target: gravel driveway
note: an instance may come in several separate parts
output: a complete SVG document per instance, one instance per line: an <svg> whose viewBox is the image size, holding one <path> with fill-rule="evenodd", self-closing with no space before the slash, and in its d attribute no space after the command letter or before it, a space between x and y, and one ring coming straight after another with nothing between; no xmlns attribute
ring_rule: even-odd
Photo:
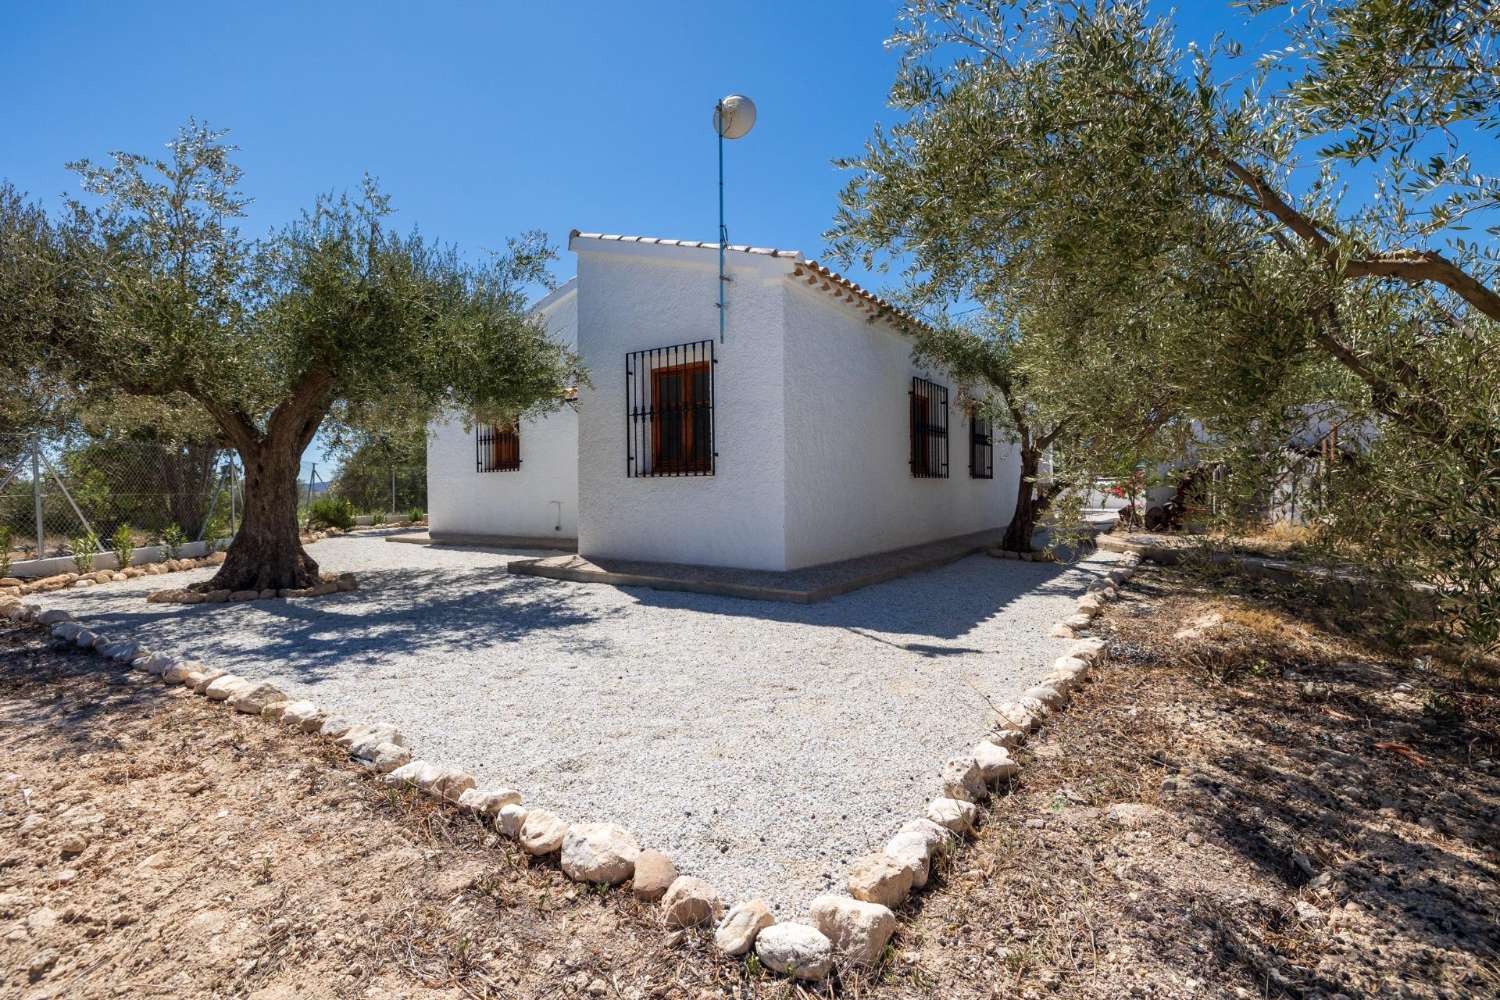
<svg viewBox="0 0 1500 1000"><path fill-rule="evenodd" d="M324 570L357 572L362 590L319 599L196 606L147 605L144 592L207 577L205 570L43 595L42 604L67 608L97 631L134 634L160 649L280 684L287 691L360 720L395 722L421 757L466 768L483 784L516 786L530 805L552 808L566 819L616 822L673 857L681 871L705 877L732 900L759 895L783 915L799 912L813 895L840 884L852 859L879 846L938 790L941 762L975 743L988 730L987 698L1004 701L1036 681L1066 644L1046 633L1115 557L1103 552L1072 568L976 556L814 605L795 605L508 576L505 563L531 553L396 545L368 535L326 540L309 548Z"/></svg>

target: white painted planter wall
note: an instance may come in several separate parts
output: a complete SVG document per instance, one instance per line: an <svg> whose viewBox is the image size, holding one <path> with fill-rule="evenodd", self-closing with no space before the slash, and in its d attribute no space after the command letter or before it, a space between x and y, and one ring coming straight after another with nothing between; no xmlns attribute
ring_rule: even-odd
<svg viewBox="0 0 1500 1000"><path fill-rule="evenodd" d="M21 579L36 579L68 572L75 572L77 568L71 556L62 556L43 559L24 560L12 563L9 575ZM131 565L139 565L160 561L167 557L162 546L137 546L132 553ZM184 542L179 548L179 558L197 558L210 551L207 542ZM95 555L92 571L120 568L117 559L112 551L104 550ZM227 548L232 538L224 538L217 543L217 549Z"/></svg>

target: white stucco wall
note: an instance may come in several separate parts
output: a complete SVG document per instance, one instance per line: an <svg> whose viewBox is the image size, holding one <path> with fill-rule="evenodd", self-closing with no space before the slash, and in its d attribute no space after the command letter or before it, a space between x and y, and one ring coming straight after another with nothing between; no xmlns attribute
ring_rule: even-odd
<svg viewBox="0 0 1500 1000"><path fill-rule="evenodd" d="M784 282L786 328L785 379L788 400L786 534L788 568L797 568L1008 525L1013 508L1019 459L1004 440L995 441L993 480L972 479L969 470L969 422L958 404L957 384L946 374L919 370L911 360L912 342L886 322L868 323L864 312L795 280ZM921 375L949 388L949 478L913 478L910 468L909 393L912 375Z"/></svg>
<svg viewBox="0 0 1500 1000"><path fill-rule="evenodd" d="M578 479L580 494L579 550L582 555L780 570L785 567L785 480L782 316L785 261L730 253L726 342L717 343L717 253L701 249L612 243L584 238L572 241L578 256L578 344L594 385L580 394ZM627 396L625 370L627 352L714 339L715 387L716 468L713 477L630 477L626 476Z"/></svg>
<svg viewBox="0 0 1500 1000"><path fill-rule="evenodd" d="M434 539L447 535L487 535L566 540L578 537L578 415L571 406L539 418L522 421L520 429L520 470L477 473L475 429L465 429L462 415L453 414L430 425L427 456L429 526ZM577 344L577 284L571 281L538 304L552 338L572 346Z"/></svg>

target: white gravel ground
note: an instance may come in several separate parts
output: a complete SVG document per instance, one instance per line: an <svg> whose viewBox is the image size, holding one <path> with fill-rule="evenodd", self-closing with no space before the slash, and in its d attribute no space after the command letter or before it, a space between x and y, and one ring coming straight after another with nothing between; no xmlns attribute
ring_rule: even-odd
<svg viewBox="0 0 1500 1000"><path fill-rule="evenodd" d="M357 719L397 723L420 757L468 769L484 784L516 786L530 805L551 808L567 819L617 822L735 900L761 895L783 916L799 912L814 895L840 883L851 860L879 846L938 790L941 763L979 740L989 728L986 699L1005 700L1036 681L1066 644L1046 633L1114 557L1104 552L1073 568L976 557L809 606L508 576L506 560L527 553L421 547L366 536L326 540L310 548L325 570L357 572L362 590L320 599L195 606L147 605L144 592L209 576L206 570L48 594L41 603L67 608L98 632L139 637L161 651L200 659L249 677L271 679L292 693Z"/></svg>

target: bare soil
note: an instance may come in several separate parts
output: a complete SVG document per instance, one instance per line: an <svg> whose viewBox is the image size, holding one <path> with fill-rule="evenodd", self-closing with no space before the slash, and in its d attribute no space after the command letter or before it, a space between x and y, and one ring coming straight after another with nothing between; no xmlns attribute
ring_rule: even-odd
<svg viewBox="0 0 1500 1000"><path fill-rule="evenodd" d="M386 789L334 749L51 642L40 629L0 628L0 997L421 997L790 997L808 992L856 997L1490 997L1500 995L1500 707L1491 684L1459 680L1439 660L1400 658L1345 633L1306 597L1243 580L1211 581L1182 569L1143 573L1099 624L1114 641L1098 677L1024 752L1022 779L994 801L981 835L941 865L929 889L910 903L884 965L872 975L851 974L811 991L715 954L705 932L671 934L625 890L585 890L454 810Z"/></svg>

